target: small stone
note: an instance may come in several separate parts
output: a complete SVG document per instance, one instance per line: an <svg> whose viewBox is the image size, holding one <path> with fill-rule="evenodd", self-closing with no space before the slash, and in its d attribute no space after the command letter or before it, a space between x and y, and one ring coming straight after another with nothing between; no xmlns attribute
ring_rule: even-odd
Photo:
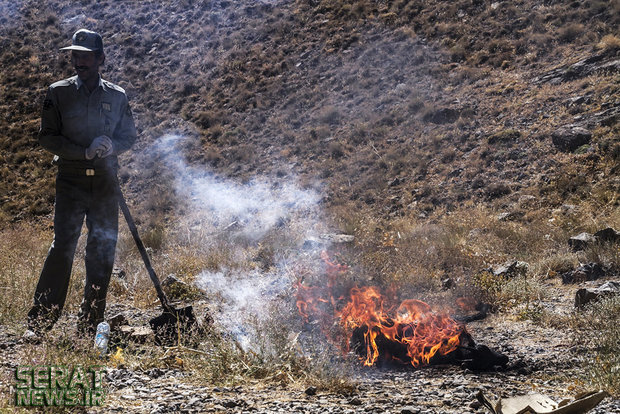
<svg viewBox="0 0 620 414"><path fill-rule="evenodd" d="M420 409L416 407L410 406L406 406L401 409L400 414L418 414L420 413Z"/></svg>
<svg viewBox="0 0 620 414"><path fill-rule="evenodd" d="M127 325L128 323L126 316L121 313L119 313L109 318L108 321L111 330L113 331L117 330L120 326Z"/></svg>
<svg viewBox="0 0 620 414"><path fill-rule="evenodd" d="M574 125L567 125L556 130L552 135L552 143L560 150L570 152L575 150L581 146L589 143L592 137L592 133L586 129L582 127Z"/></svg>
<svg viewBox="0 0 620 414"><path fill-rule="evenodd" d="M312 396L316 395L317 391L317 388L313 386L310 386L305 390L305 394Z"/></svg>
<svg viewBox="0 0 620 414"><path fill-rule="evenodd" d="M609 242L613 243L620 242L620 232L619 232L614 229L610 227L609 227L595 233L594 235L599 241L604 242Z"/></svg>
<svg viewBox="0 0 620 414"><path fill-rule="evenodd" d="M238 406L239 405L237 401L233 400L228 400L223 402L223 406L227 408L233 408Z"/></svg>
<svg viewBox="0 0 620 414"><path fill-rule="evenodd" d="M501 276L507 278L512 278L518 276L525 276L527 272L529 266L526 262L518 261L511 261L503 264L495 269L492 269L492 273L496 276Z"/></svg>
<svg viewBox="0 0 620 414"><path fill-rule="evenodd" d="M323 234L319 236L321 239L329 241L333 243L349 243L353 242L355 238L353 235L339 234Z"/></svg>
<svg viewBox="0 0 620 414"><path fill-rule="evenodd" d="M120 332L130 340L139 343L145 343L148 339L152 339L154 336L153 330L148 327L144 326L135 327L124 325L119 328L119 332Z"/></svg>
<svg viewBox="0 0 620 414"><path fill-rule="evenodd" d="M165 373L165 371L163 369L159 368L152 368L147 371L146 372L147 378L144 379L151 378L153 379L158 378L164 375Z"/></svg>
<svg viewBox="0 0 620 414"><path fill-rule="evenodd" d="M114 268L112 272L112 276L114 276L120 279L125 280L126 278L126 273L124 270L116 268Z"/></svg>
<svg viewBox="0 0 620 414"><path fill-rule="evenodd" d="M482 405L479 401L475 400L469 404L469 408L471 408L475 410L482 407Z"/></svg>
<svg viewBox="0 0 620 414"><path fill-rule="evenodd" d="M441 281L443 290L448 290L454 287L455 286L455 282L454 279L450 278L446 278Z"/></svg>
<svg viewBox="0 0 620 414"><path fill-rule="evenodd" d="M348 401L349 405L360 406L362 403L361 399L357 397L354 397L350 399Z"/></svg>

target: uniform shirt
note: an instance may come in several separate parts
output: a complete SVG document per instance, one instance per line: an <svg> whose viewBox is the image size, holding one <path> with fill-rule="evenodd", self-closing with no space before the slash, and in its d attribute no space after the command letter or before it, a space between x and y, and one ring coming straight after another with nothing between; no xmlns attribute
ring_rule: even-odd
<svg viewBox="0 0 620 414"><path fill-rule="evenodd" d="M77 75L53 84L48 88L42 111L41 125L38 137L40 144L47 150L56 155L55 163L76 168L94 168L103 166L103 160L96 158L92 160L86 160L85 151L97 136L106 135L111 138L114 149L113 157L129 149L134 143L137 136L134 121L124 89L99 77L99 83L95 90L90 92Z"/></svg>

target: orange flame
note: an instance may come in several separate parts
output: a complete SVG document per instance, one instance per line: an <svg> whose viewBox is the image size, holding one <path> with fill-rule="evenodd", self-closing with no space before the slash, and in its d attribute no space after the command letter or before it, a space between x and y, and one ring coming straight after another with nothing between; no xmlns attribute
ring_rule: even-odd
<svg viewBox="0 0 620 414"><path fill-rule="evenodd" d="M381 354L378 340L391 342L405 349L408 360L414 366L428 364L435 355L445 355L457 349L460 342L460 335L465 332L465 328L445 314L435 313L429 305L419 300L411 299L405 300L397 307L388 305L386 299L376 287L354 287L350 289L347 302L340 306L345 297L336 298L333 293L338 276L346 272L347 267L329 261L327 254L323 252L322 257L326 264L326 272L328 277L327 286L305 287L300 280L297 286L297 308L307 322L312 317L319 320L322 327L332 326L336 323L340 328L342 337L339 342L344 351L348 351L348 340L356 329L363 331L365 354L361 359L365 366L374 366ZM388 357L399 360L395 355ZM325 334L329 329L324 329Z"/></svg>

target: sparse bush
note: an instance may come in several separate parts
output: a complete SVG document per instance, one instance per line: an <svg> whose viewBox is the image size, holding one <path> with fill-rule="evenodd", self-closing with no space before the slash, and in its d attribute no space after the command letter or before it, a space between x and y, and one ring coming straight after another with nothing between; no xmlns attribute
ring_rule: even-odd
<svg viewBox="0 0 620 414"><path fill-rule="evenodd" d="M329 125L334 125L340 122L341 115L340 111L336 108L332 106L327 106L321 110L320 115L319 113L319 118L321 122Z"/></svg>
<svg viewBox="0 0 620 414"><path fill-rule="evenodd" d="M195 123L203 129L207 129L213 126L221 123L221 119L220 115L212 111L199 111L193 118Z"/></svg>
<svg viewBox="0 0 620 414"><path fill-rule="evenodd" d="M507 311L513 308L518 308L517 312L522 319L541 320L541 313L539 307L540 300L544 297L544 289L537 279L520 276L509 278L502 275L496 275L490 272L484 271L473 276L472 283L479 291L481 296L481 300L491 305L496 309Z"/></svg>
<svg viewBox="0 0 620 414"><path fill-rule="evenodd" d="M162 224L154 224L153 226L145 230L141 236L145 247L150 248L154 250L160 250L163 248L166 238L166 230Z"/></svg>
<svg viewBox="0 0 620 414"><path fill-rule="evenodd" d="M345 149L342 143L341 143L337 141L333 141L328 144L328 149L330 156L337 159L343 157L345 154Z"/></svg>
<svg viewBox="0 0 620 414"><path fill-rule="evenodd" d="M584 381L594 387L606 390L614 395L620 395L620 353L618 353L618 345L620 341L620 295L607 297L588 305L585 310L573 314L573 337L575 342L589 350L586 354L588 360L587 369L583 376Z"/></svg>
<svg viewBox="0 0 620 414"><path fill-rule="evenodd" d="M230 153L234 161L242 163L245 163L251 160L254 155L254 151L250 145L239 145L231 149Z"/></svg>
<svg viewBox="0 0 620 414"><path fill-rule="evenodd" d="M491 199L494 199L511 193L512 191L509 185L503 182L497 183L492 183L487 186L486 191L487 196Z"/></svg>
<svg viewBox="0 0 620 414"><path fill-rule="evenodd" d="M51 233L36 227L24 224L20 224L2 230L0 240L0 291L0 324L11 325L25 322L26 313L31 305L35 287L48 248L51 241Z"/></svg>
<svg viewBox="0 0 620 414"><path fill-rule="evenodd" d="M572 23L559 29L558 35L560 40L565 43L572 42L574 41L583 34L585 30L585 26L580 23Z"/></svg>
<svg viewBox="0 0 620 414"><path fill-rule="evenodd" d="M596 46L596 48L604 52L613 51L620 49L620 38L612 34L604 35L601 40Z"/></svg>
<svg viewBox="0 0 620 414"><path fill-rule="evenodd" d="M578 266L579 260L575 254L567 252L555 252L550 255L541 259L537 264L534 274L549 277L556 277L561 274L572 270Z"/></svg>
<svg viewBox="0 0 620 414"><path fill-rule="evenodd" d="M460 45L456 45L450 48L450 58L452 62L460 62L466 60L467 53L464 47Z"/></svg>
<svg viewBox="0 0 620 414"><path fill-rule="evenodd" d="M489 144L496 144L494 143L505 144L512 143L518 140L521 136L521 132L517 130L511 129L505 129L507 130L502 130L491 135L488 139Z"/></svg>
<svg viewBox="0 0 620 414"><path fill-rule="evenodd" d="M410 99L410 100L408 104L408 108L411 113L414 114L416 113L423 108L425 104L423 98L419 96L415 96Z"/></svg>

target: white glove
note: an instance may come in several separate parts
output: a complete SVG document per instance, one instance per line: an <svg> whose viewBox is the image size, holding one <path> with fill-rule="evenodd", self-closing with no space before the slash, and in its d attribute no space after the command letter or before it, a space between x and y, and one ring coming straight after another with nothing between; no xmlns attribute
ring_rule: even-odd
<svg viewBox="0 0 620 414"><path fill-rule="evenodd" d="M113 145L111 139L104 135L96 137L91 144L85 151L85 159L90 160L96 157L104 158L112 154L113 150Z"/></svg>
<svg viewBox="0 0 620 414"><path fill-rule="evenodd" d="M108 137L104 137L107 138L109 140L109 144L106 149L99 154L100 159L101 158L105 158L111 155L114 151L114 147L112 142Z"/></svg>

